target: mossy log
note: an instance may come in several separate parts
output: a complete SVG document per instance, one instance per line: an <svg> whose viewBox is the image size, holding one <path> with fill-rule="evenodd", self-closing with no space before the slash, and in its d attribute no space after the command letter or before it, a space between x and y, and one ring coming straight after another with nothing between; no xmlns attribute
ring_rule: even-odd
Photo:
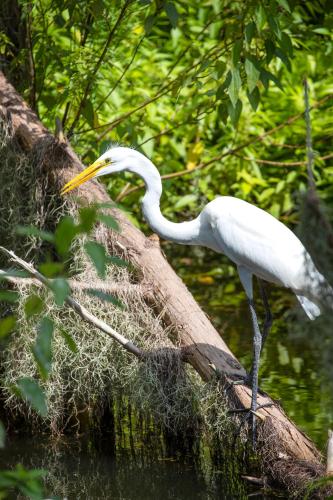
<svg viewBox="0 0 333 500"><path fill-rule="evenodd" d="M139 270L142 286L151 291L147 296L157 310L162 313L164 322L171 326L181 343L185 359L189 362L205 381L219 374L221 380L226 386L233 380L244 377L245 371L194 299L184 284L167 262L160 249L157 238L147 237L130 222L122 212L115 208L111 212L117 220L122 230L120 234L109 231L110 248L116 248ZM258 400L259 405L271 405L259 410L258 433L258 450L266 473L290 491L303 493L306 483L325 474L325 467L320 453L310 439L286 416L281 407L266 394L260 393ZM3 118L11 122L15 138L24 150L30 152L47 147L47 154L44 154L43 170L41 174L46 176L56 196L60 188L83 168L79 159L65 140L54 137L40 122L36 115L23 100L1 72L0 74L0 111ZM245 385L230 385L227 392L230 410L237 408L246 408L250 407L251 389ZM89 182L81 187L75 196L79 196L87 202L106 202L111 201L103 186L99 182ZM318 497L326 495L323 493L317 492Z"/></svg>

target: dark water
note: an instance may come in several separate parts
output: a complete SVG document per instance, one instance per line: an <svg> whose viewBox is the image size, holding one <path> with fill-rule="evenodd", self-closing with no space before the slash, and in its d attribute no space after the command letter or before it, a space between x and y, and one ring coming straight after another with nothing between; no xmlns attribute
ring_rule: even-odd
<svg viewBox="0 0 333 500"><path fill-rule="evenodd" d="M266 498L240 476L248 472L240 459L235 461L234 457L220 454L212 457L208 449L202 449L194 455L190 453L174 449L164 449L160 442L138 443L134 446L125 448L120 447L112 448L107 439L96 444L86 439L62 439L57 443L41 438L16 438L9 441L6 451L0 452L0 468L10 468L21 462L27 469L36 468L48 470L45 480L45 492L48 498L87 499L142 500L171 499L181 500L190 499L200 500L227 499L235 498L244 500L251 493L260 498ZM9 498L22 498L14 492ZM275 497L275 493L271 491L267 498Z"/></svg>
<svg viewBox="0 0 333 500"><path fill-rule="evenodd" d="M205 500L255 497L265 499L265 495L240 477L244 474L249 474L248 466L227 450L212 457L210 449L201 444L196 453L179 445L166 447L157 434L144 439L134 436L124 439L109 437L93 442L88 439L63 439L57 443L48 441L44 438L10 438L6 449L0 452L0 468L9 468L20 462L27 468L41 468L47 470L46 491L50 497L74 499L115 499L119 500L192 499ZM310 323L299 310L292 294L272 288L269 292L275 321L262 356L260 386L274 398L280 400L287 413L316 443L324 452L328 429L333 427L333 344L332 325L327 317ZM251 327L243 291L240 286L234 268L214 254L197 249L178 247L176 256L172 247L165 246L166 253L172 252L169 258L233 351L247 369L251 364ZM264 311L258 301L258 314L263 318ZM271 490L266 498L271 498L275 495Z"/></svg>

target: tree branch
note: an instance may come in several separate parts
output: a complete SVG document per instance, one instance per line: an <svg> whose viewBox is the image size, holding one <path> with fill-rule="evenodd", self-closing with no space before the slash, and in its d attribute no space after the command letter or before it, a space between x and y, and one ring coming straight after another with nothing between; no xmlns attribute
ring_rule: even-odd
<svg viewBox="0 0 333 500"><path fill-rule="evenodd" d="M131 2L131 0L126 0L119 14L118 18L110 32L101 54L93 70L92 75L86 86L83 97L81 101L75 117L70 128L68 132L69 138L73 133L74 129L81 115L83 109L86 103L87 99L92 87L94 79L103 61L114 35L124 16L128 6Z"/></svg>
<svg viewBox="0 0 333 500"><path fill-rule="evenodd" d="M83 320L89 323L105 333L114 340L121 344L123 348L140 359L142 359L144 355L142 350L121 334L117 332L106 323L95 316L70 295L68 295L65 301L69 307L73 309ZM0 245L0 251L7 255L12 261L16 263L25 270L35 279L42 283L43 285L52 290L52 281L47 278L34 268L32 264L28 263L19 257L12 251L10 251ZM5 272L1 270L0 275L5 276Z"/></svg>

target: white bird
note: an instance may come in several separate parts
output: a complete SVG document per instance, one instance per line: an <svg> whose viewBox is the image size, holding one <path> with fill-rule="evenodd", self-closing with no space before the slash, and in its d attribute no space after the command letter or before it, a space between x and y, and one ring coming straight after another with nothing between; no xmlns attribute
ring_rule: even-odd
<svg viewBox="0 0 333 500"><path fill-rule="evenodd" d="M258 374L262 339L253 302L253 274L260 279L290 288L295 294L308 317L312 320L320 314L323 287L327 287L331 296L332 290L316 268L310 256L301 242L291 230L267 212L243 200L229 196L218 197L207 204L197 218L190 221L175 223L166 219L162 214L160 208L160 200L162 192L162 186L160 174L152 162L142 154L133 149L125 147L114 147L103 154L90 166L64 186L62 195L92 178L124 171L129 171L141 177L145 183L146 191L142 201L142 208L144 216L151 229L164 239L186 245L202 245L227 256L236 264L240 279L248 299L254 331L254 356L252 378L252 394L251 405L253 438L255 443L255 412L257 408Z"/></svg>

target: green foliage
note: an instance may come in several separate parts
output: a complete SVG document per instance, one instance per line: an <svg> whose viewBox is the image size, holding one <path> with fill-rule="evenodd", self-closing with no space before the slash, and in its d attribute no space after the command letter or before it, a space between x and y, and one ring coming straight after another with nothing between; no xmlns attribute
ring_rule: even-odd
<svg viewBox="0 0 333 500"><path fill-rule="evenodd" d="M47 379L51 370L52 362L52 343L54 327L53 322L45 315L41 320L39 324L37 329L38 333L35 343L32 347L32 351L37 365L39 370L40 375L43 380Z"/></svg>
<svg viewBox="0 0 333 500"><path fill-rule="evenodd" d="M302 80L304 73L310 78L312 102L318 101L332 92L332 71L331 67L333 15L327 1L234 1L215 0L212 5L199 2L146 1L136 2L85 1L81 3L42 1L32 1L29 13L35 76L33 86L28 76L17 83L28 99L32 99L43 122L52 129L56 117L60 118L77 151L89 161L95 159L114 141L135 146L151 157L165 176L186 170L180 177L164 184L165 198L161 205L168 216L181 212L179 216L188 216L215 195L229 193L251 201L292 222L295 193L305 188L306 166L298 163L305 159L304 139L305 133L302 118L289 124L287 119L303 111ZM332 199L330 164L318 158L327 156L330 135L333 129L330 108L332 100L328 100L312 112L314 141L316 152L315 176L323 196ZM55 236L58 253L68 254L73 239L83 227L88 230L94 217L93 210L84 208L78 225L70 219L64 220ZM139 181L126 175L112 179L108 186L112 197L118 196L128 182L135 184ZM140 191L127 196L122 195L124 207L136 213ZM4 25L0 41L1 53L10 55L12 43ZM28 53L27 49L20 58L10 58L8 72L13 75ZM27 22L26 11L30 7L22 2L22 23ZM211 162L211 158L218 158L206 168L194 170L200 163ZM271 134L260 136L283 123L286 125ZM102 215L100 220L109 225L108 216ZM191 197L189 205L181 201L186 196ZM229 151L240 148L234 155Z"/></svg>
<svg viewBox="0 0 333 500"><path fill-rule="evenodd" d="M40 470L26 470L22 465L18 464L15 469L6 471L0 471L0 498L7 498L7 491L13 491L18 492L26 497L36 500L39 500L43 498L43 490L41 480L46 474L46 471Z"/></svg>
<svg viewBox="0 0 333 500"><path fill-rule="evenodd" d="M20 378L17 382L17 385L12 388L13 392L17 395L26 400L32 407L35 410L44 418L47 414L47 409L44 392L37 381L29 377Z"/></svg>

